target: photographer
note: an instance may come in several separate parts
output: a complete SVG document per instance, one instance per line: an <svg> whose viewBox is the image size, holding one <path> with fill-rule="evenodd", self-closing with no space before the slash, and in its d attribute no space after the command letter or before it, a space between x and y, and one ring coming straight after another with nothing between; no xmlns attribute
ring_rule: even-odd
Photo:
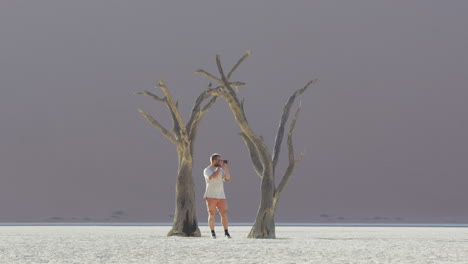
<svg viewBox="0 0 468 264"><path fill-rule="evenodd" d="M231 238L231 237L228 231L228 220L227 216L228 206L225 195L224 190L224 182L230 181L231 177L228 167L228 160L222 160L219 154L215 153L210 156L210 160L211 164L204 169L204 175L206 183L206 188L204 196L209 214L208 219L209 225L211 232L211 237L216 239L216 235L214 230L215 224L215 210L217 209L219 212L221 217L221 221L224 228L226 238Z"/></svg>

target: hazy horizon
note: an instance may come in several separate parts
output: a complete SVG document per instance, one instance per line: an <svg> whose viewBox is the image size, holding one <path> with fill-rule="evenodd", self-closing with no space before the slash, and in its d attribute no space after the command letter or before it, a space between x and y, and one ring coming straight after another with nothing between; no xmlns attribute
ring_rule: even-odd
<svg viewBox="0 0 468 264"><path fill-rule="evenodd" d="M193 1L61 1L52 0L34 1L0 1L0 125L0 222L51 221L109 221L170 222L174 210L177 157L175 146L142 118L137 110L142 108L171 129L170 114L163 106L136 92L147 90L160 94L153 86L163 77L173 97L179 99L181 112L186 120L196 96L208 86L208 79L194 72L200 68L216 75L215 55L220 54L224 66L229 67L247 50L254 52L238 69L231 79L248 83L239 90L239 98L245 97L245 112L253 130L264 138L271 150L284 103L292 93L314 78L319 80L299 98L302 107L293 139L296 153L305 153L279 201L276 222L352 221L358 219L380 222L390 220L397 222L412 221L468 223L468 103L468 32L467 1L404 0L388 1L248 1L222 2L209 0ZM232 182L225 184L231 222L252 222L259 204L259 178L255 173L234 119L225 102L219 99L202 121L196 141L193 175L196 186L197 221L205 223L207 215L202 195L205 187L202 171L212 153L217 152L230 161ZM277 185L287 166L287 149L283 146L276 177Z"/></svg>

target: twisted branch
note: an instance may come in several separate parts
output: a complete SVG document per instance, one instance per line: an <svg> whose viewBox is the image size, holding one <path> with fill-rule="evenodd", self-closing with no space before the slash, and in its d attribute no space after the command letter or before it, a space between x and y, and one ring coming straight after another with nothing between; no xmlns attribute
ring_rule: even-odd
<svg viewBox="0 0 468 264"><path fill-rule="evenodd" d="M167 103L167 105L173 117L174 123L174 128L178 131L180 131L180 135L181 139L182 140L188 144L188 140L186 127L184 122L177 108L177 106L174 102L172 98L172 97L168 91L166 86L163 80L160 80L159 84L156 86L162 90L165 96Z"/></svg>
<svg viewBox="0 0 468 264"><path fill-rule="evenodd" d="M263 177L263 166L261 162L260 161L260 157L259 157L257 149L253 142L243 133L239 133L245 143L250 155L252 163L253 163L255 171L256 171L257 175L261 178Z"/></svg>
<svg viewBox="0 0 468 264"><path fill-rule="evenodd" d="M231 70L228 74L227 77L227 79L231 79L230 78L233 73L244 60L252 54L252 53L249 49L238 61Z"/></svg>
<svg viewBox="0 0 468 264"><path fill-rule="evenodd" d="M156 120L149 114L140 109L138 110L141 115L147 119L147 121L160 131L161 133L173 143L177 145L178 143L175 137L165 128Z"/></svg>
<svg viewBox="0 0 468 264"><path fill-rule="evenodd" d="M189 120L187 124L187 130L189 134L194 121L197 117L199 114L201 110L201 104L206 98L210 96L210 89L208 89L208 90L200 94L197 98L192 109L191 115Z"/></svg>
<svg viewBox="0 0 468 264"><path fill-rule="evenodd" d="M229 80L232 75L234 72L243 61L253 53L249 49L236 63L233 67L229 72L225 80ZM218 78L207 72L201 69L200 69L196 71L196 73L200 73L219 84L222 86L225 86L223 80ZM240 82L227 82L231 85L229 86L236 88L236 90L239 86L243 86L247 84ZM219 66L218 64L218 68L219 70Z"/></svg>
<svg viewBox="0 0 468 264"><path fill-rule="evenodd" d="M271 167L270 159L269 154L267 147L264 142L263 138L259 137L253 132L248 123L241 103L238 99L236 94L230 85L224 73L221 63L219 55L216 55L216 61L219 73L220 73L223 87L222 90L223 91L220 95L227 101L236 120L244 136L248 138L249 140L255 147L250 149L251 155L257 156L259 160L251 160L254 162L260 162L262 166L261 175L265 175L265 171L270 171ZM258 168L255 164L254 166Z"/></svg>
<svg viewBox="0 0 468 264"><path fill-rule="evenodd" d="M204 75L206 77L216 82L217 83L222 84L222 81L218 78L207 72L201 69L195 71L196 73L200 73Z"/></svg>
<svg viewBox="0 0 468 264"><path fill-rule="evenodd" d="M201 107L202 102L211 96L211 89L209 85L208 89L198 96L194 105L192 109L192 113L190 118L187 124L187 129L189 137L190 140L194 140L199 124L205 114L209 109L216 101L217 97L213 96L210 100L205 106Z"/></svg>
<svg viewBox="0 0 468 264"><path fill-rule="evenodd" d="M199 95L193 107L189 122L185 125L178 109L178 101L174 102L163 80L162 80L154 87L161 89L165 96L164 99L148 91L140 92L136 94L142 94L152 98L158 102L162 103L169 109L173 122L174 126L172 134L150 115L142 110L139 110L140 114L144 116L147 120L150 123L159 130L160 130L163 135L167 137L170 141L179 146L183 142L190 144L191 149L192 149L198 127L203 117L216 100L216 96L213 96L207 104L201 107L203 101L210 97L215 89L211 89L211 83L208 88L208 89Z"/></svg>
<svg viewBox="0 0 468 264"><path fill-rule="evenodd" d="M176 122L176 117L166 97L162 98L148 91L143 91L145 92L139 92L136 94L142 94L150 97L156 101L164 104L169 110L171 114L173 122L173 126L174 126L172 131L177 139L180 138L180 125L179 127L177 120ZM178 102L176 102L175 107L177 110L178 108ZM159 88L158 84L157 86L156 84L155 88Z"/></svg>
<svg viewBox="0 0 468 264"><path fill-rule="evenodd" d="M139 92L136 94L142 94L148 96L161 103L167 104L165 103L167 103L166 98L161 98L158 96L148 91L143 91L145 92Z"/></svg>
<svg viewBox="0 0 468 264"><path fill-rule="evenodd" d="M304 153L301 153L299 159L295 160L294 153L292 138L294 131L296 122L301 108L301 104L299 104L293 119L291 122L288 134L287 145L288 143L288 156L289 164L285 173L274 195L275 199L278 199L284 189L292 174L297 164L302 160Z"/></svg>
<svg viewBox="0 0 468 264"><path fill-rule="evenodd" d="M316 79L315 79L306 84L304 87L294 92L290 97L284 108L280 121L279 127L277 133L275 140L275 145L273 155L273 170L275 170L278 160L279 156L285 128L285 125L289 116L290 109L294 102L297 96L301 95L308 87L317 81Z"/></svg>

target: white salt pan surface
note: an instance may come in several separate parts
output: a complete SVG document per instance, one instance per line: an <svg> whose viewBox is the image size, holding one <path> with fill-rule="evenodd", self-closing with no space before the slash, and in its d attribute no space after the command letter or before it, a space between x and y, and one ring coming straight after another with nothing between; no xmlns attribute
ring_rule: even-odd
<svg viewBox="0 0 468 264"><path fill-rule="evenodd" d="M0 226L0 263L62 263L126 263L266 263L270 264L279 263L399 263L468 263L468 228L404 227L277 227L277 240L255 240L246 238L250 228L246 226L236 226L229 228L233 239L228 240L224 238L210 239L207 226L201 226L203 237L197 238L166 237L169 226ZM222 234L222 228L217 227L218 236Z"/></svg>

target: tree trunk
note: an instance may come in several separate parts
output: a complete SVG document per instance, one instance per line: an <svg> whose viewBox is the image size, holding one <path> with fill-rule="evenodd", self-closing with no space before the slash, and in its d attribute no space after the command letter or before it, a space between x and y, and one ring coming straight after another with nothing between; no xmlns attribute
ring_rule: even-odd
<svg viewBox="0 0 468 264"><path fill-rule="evenodd" d="M139 93L150 97L160 103L164 103L170 111L174 126L172 133L149 114L142 110L139 110L140 114L151 124L156 128L177 147L178 161L178 173L176 183L176 199L174 217L172 229L168 232L167 236L201 236L196 218L195 201L195 188L192 175L193 163L193 148L198 127L203 117L210 108L216 102L216 96L213 96L203 107L202 103L211 96L211 85L202 93L198 96L193 107L189 121L185 124L181 115L179 112L177 102L174 102L162 78L156 88L160 88L164 94L163 98L147 91Z"/></svg>
<svg viewBox="0 0 468 264"><path fill-rule="evenodd" d="M193 160L188 147L183 153L179 153L179 167L176 185L176 198L174 219L172 228L166 236L191 236L200 237L201 235L196 218L195 195L194 183L192 175Z"/></svg>
<svg viewBox="0 0 468 264"><path fill-rule="evenodd" d="M249 234L247 238L276 238L275 229L275 219L276 203L274 203L274 192L275 184L274 186L273 176L268 176L272 174L270 172L269 175L265 175L262 177L261 196L261 201L254 225L253 225Z"/></svg>

